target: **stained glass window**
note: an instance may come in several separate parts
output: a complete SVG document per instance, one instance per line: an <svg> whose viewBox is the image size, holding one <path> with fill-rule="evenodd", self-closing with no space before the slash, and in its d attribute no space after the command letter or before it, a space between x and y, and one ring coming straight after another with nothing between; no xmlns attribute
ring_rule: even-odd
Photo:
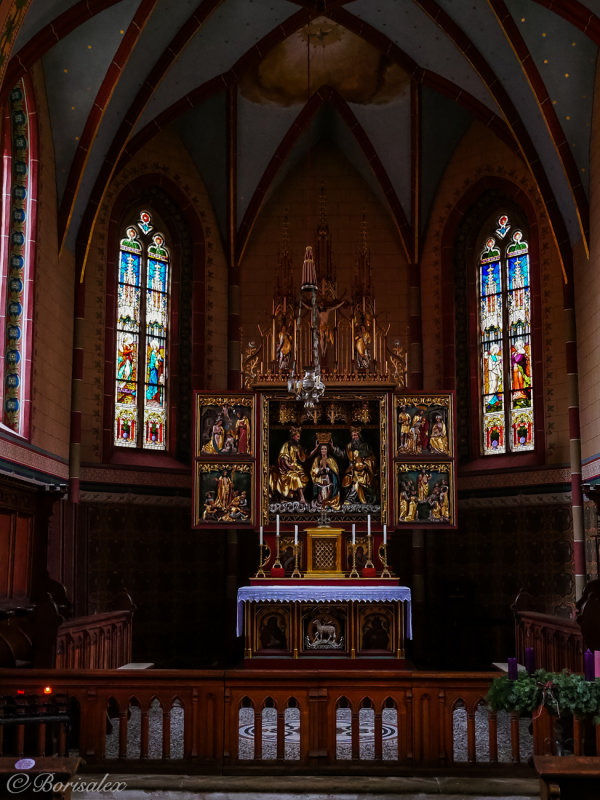
<svg viewBox="0 0 600 800"><path fill-rule="evenodd" d="M479 336L482 438L482 451L484 455L528 451L534 448L532 377L530 269L528 246L521 230L513 228L507 215L498 218L497 227L487 240L479 260Z"/></svg>
<svg viewBox="0 0 600 800"><path fill-rule="evenodd" d="M127 227L120 243L118 269L115 378L115 416L114 441L116 446L132 448L140 447L151 450L165 450L167 441L167 379L170 257L162 234L155 231L150 213L143 210L136 224Z"/></svg>
<svg viewBox="0 0 600 800"><path fill-rule="evenodd" d="M2 423L13 431L25 435L27 423L25 412L29 379L27 368L29 361L28 350L31 328L29 322L33 316L28 309L30 298L28 291L31 278L33 256L32 249L32 222L33 188L31 184L32 139L33 132L30 127L32 97L26 90L25 82L21 80L12 90L9 97L9 126L6 133L3 163L3 204L8 213L4 212L3 223L8 230L7 247L6 283L0 287L6 304L5 324L0 341L0 352L2 356Z"/></svg>

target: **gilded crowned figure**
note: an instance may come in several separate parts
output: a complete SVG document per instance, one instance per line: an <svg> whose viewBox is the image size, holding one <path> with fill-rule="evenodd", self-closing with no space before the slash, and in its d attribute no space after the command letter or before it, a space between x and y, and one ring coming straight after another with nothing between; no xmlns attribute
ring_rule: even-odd
<svg viewBox="0 0 600 800"><path fill-rule="evenodd" d="M320 508L328 507L336 510L340 509L340 490L339 467L337 461L329 452L328 443L322 441L319 445L319 453L315 456L311 468L311 477L313 485L314 498Z"/></svg>
<svg viewBox="0 0 600 800"><path fill-rule="evenodd" d="M306 460L316 452L316 448L309 455L300 443L301 428L292 426L289 433L289 439L281 446L276 465L270 468L269 485L271 496L278 495L285 500L297 500L305 503L304 490L310 480L303 465Z"/></svg>
<svg viewBox="0 0 600 800"><path fill-rule="evenodd" d="M342 486L346 489L344 503L349 504L357 503L366 504L372 501L376 493L376 484L377 480L376 469L376 460L368 443L362 439L362 433L360 428L352 428L350 441L346 447L346 453L349 463L342 481Z"/></svg>

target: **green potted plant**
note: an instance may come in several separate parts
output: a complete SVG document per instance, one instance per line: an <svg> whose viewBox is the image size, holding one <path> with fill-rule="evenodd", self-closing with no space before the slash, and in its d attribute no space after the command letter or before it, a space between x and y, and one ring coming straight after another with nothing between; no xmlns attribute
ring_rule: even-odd
<svg viewBox="0 0 600 800"><path fill-rule="evenodd" d="M524 671L519 672L516 680L511 680L507 674L493 680L486 698L489 706L493 711L501 711L516 712L520 715L530 715L534 719L540 716L542 709L546 708L551 715L557 718L554 726L557 743L557 753L560 755L565 753L565 744L571 736L573 717L583 721L588 720L597 725L600 721L600 679L589 681L581 674L564 671L560 673L550 673L541 669L529 674Z"/></svg>

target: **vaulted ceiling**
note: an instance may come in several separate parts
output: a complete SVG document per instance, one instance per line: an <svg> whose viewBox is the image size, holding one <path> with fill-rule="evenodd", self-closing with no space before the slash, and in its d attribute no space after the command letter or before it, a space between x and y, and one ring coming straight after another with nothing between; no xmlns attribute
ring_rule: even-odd
<svg viewBox="0 0 600 800"><path fill-rule="evenodd" d="M588 238L589 141L600 27L596 0L243 0L32 0L20 18L2 86L7 91L31 65L42 61L55 147L59 240L69 248L86 243L93 228L96 210L112 177L158 130L174 129L193 158L208 189L225 243L232 229L236 240L226 249L240 257L263 202L311 147L324 140L339 148L389 207L410 258L419 259L420 237L425 230L436 189L455 147L474 120L479 120L524 158L535 180L559 246L569 249Z"/></svg>

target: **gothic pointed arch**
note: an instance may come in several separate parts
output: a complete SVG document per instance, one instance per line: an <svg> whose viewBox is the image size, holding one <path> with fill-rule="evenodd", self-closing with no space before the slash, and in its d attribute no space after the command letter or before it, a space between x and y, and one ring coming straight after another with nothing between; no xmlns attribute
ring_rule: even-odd
<svg viewBox="0 0 600 800"><path fill-rule="evenodd" d="M517 455L521 463L536 463L544 457L543 410L543 379L540 356L531 359L531 353L541 354L541 298L539 268L539 226L532 204L524 192L509 181L489 178L473 186L457 205L457 212L447 226L445 237L452 245L452 259L446 264L444 283L453 290L454 301L444 313L444 329L453 340L447 350L446 379L455 374L457 413L457 450L461 462L491 459L494 468L514 465ZM526 342L527 361L521 386L519 366L521 345ZM526 301L527 313L516 310L515 301ZM528 281L521 280L524 264ZM523 254L519 277L519 252Z"/></svg>
<svg viewBox="0 0 600 800"><path fill-rule="evenodd" d="M115 452L126 453L164 453L184 463L190 459L191 399L199 371L191 365L203 355L199 350L203 326L205 253L203 229L198 218L177 187L163 176L143 175L129 183L115 202L110 219L106 299L105 357L104 452L108 461Z"/></svg>

